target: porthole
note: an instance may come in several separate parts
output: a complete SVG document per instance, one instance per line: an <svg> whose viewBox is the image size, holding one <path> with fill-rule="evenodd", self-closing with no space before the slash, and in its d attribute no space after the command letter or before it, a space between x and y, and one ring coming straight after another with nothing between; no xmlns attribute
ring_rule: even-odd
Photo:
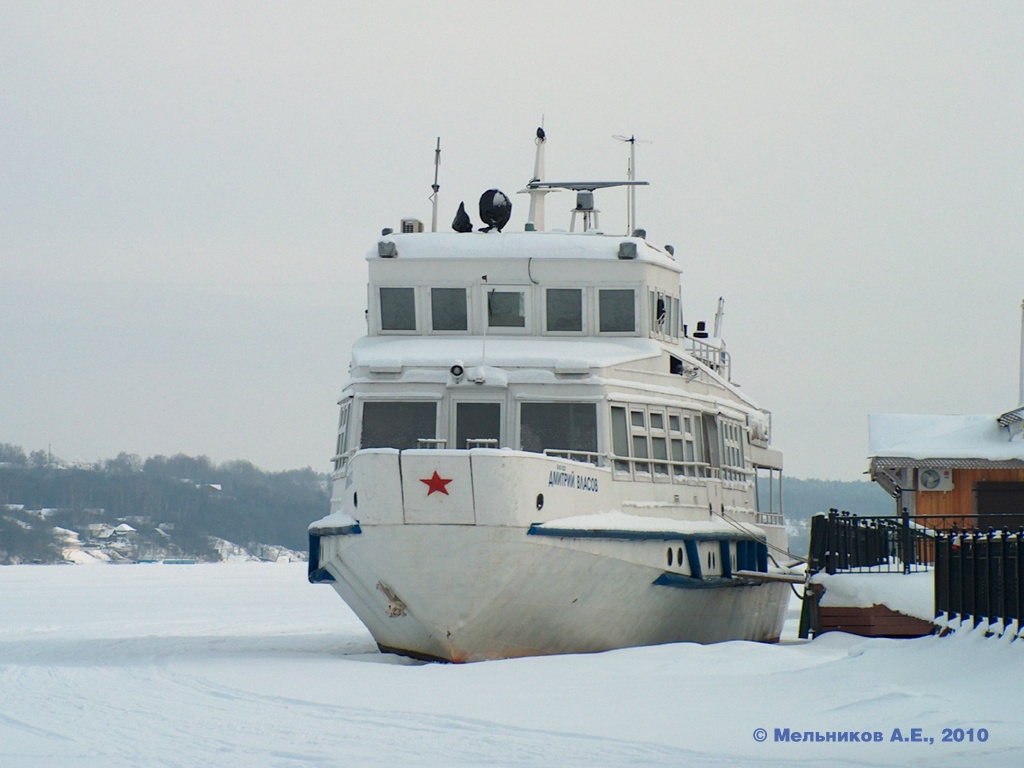
<svg viewBox="0 0 1024 768"><path fill-rule="evenodd" d="M670 568L673 564L673 552L670 546L667 550L667 563Z"/></svg>
<svg viewBox="0 0 1024 768"><path fill-rule="evenodd" d="M681 567L683 563L683 550L681 547L677 549L677 564Z"/></svg>
<svg viewBox="0 0 1024 768"><path fill-rule="evenodd" d="M542 509L544 505L544 498L543 494L538 494L536 498L536 507L538 511Z"/></svg>
<svg viewBox="0 0 1024 768"><path fill-rule="evenodd" d="M353 492L353 507L358 507L358 496L357 492Z"/></svg>

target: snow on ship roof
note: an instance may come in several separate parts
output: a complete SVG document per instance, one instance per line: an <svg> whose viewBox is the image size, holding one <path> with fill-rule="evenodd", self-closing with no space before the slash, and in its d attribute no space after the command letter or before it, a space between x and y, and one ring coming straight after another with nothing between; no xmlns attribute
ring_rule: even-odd
<svg viewBox="0 0 1024 768"><path fill-rule="evenodd" d="M526 337L507 338L487 337L485 361L490 366L543 368L564 367L580 369L609 367L631 361L656 357L661 354L661 346L654 340L638 338L618 338L612 339L576 338L569 339ZM361 337L352 347L353 366L448 366L457 359L464 365L481 365L484 350L482 337L465 337L410 336L406 337Z"/></svg>
<svg viewBox="0 0 1024 768"><path fill-rule="evenodd" d="M636 243L636 261L657 264L677 272L683 271L670 255L641 238L593 233L546 232L436 233L392 234L380 238L384 242L394 242L400 259L454 258L507 259L547 258L564 259L593 259L617 261L620 242ZM367 261L377 261L380 257L376 247L367 253Z"/></svg>
<svg viewBox="0 0 1024 768"><path fill-rule="evenodd" d="M999 426L996 415L931 415L909 414L869 414L869 452L872 457L924 459L980 459L992 461L1024 460L1024 439L1010 440L1007 430Z"/></svg>

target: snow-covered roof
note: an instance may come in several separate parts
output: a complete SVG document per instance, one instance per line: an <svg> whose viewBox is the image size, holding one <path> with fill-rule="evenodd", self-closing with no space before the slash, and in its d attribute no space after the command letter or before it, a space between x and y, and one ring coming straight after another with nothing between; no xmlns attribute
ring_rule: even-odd
<svg viewBox="0 0 1024 768"><path fill-rule="evenodd" d="M931 415L909 414L869 414L869 455L874 458L902 458L922 461L930 459L979 460L995 462L1016 461L1024 462L1024 439L1010 439L1010 433L998 423L996 415Z"/></svg>
<svg viewBox="0 0 1024 768"><path fill-rule="evenodd" d="M604 368L632 361L657 357L661 354L661 346L654 340L638 338L502 338L486 338L486 364L499 367L555 368ZM354 344L352 352L354 366L449 366L457 360L466 366L482 364L483 343L480 337L399 337L362 337Z"/></svg>
<svg viewBox="0 0 1024 768"><path fill-rule="evenodd" d="M382 237L381 241L394 243L397 250L397 259L451 258L480 259L593 259L617 261L620 243L627 242L636 244L636 261L654 263L678 272L683 271L669 254L640 238L592 233L543 232L492 233L437 233L393 234ZM380 258L376 245L367 255L367 261L374 261Z"/></svg>

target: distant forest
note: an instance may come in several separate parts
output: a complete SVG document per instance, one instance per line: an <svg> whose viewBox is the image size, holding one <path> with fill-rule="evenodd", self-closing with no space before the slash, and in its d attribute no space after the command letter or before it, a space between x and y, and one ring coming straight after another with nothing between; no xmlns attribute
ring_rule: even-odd
<svg viewBox="0 0 1024 768"><path fill-rule="evenodd" d="M306 552L308 523L329 514L329 477L309 469L266 473L244 459L217 464L204 456L156 456L145 459L126 453L91 465L69 464L42 451L27 453L18 446L0 443L0 563L63 563L68 546L107 553L113 561L176 557L216 562L225 556L223 542L230 542L252 557L274 559L281 549ZM835 508L864 515L893 514L893 500L872 483L783 478L784 511L791 524L791 549L795 554L806 550L807 522L813 514Z"/></svg>
<svg viewBox="0 0 1024 768"><path fill-rule="evenodd" d="M827 512L832 508L860 515L889 515L895 513L895 501L876 484L868 481L855 481L847 482L810 479L805 480L783 477L783 508L787 518L793 520L809 520L811 516L819 512Z"/></svg>
<svg viewBox="0 0 1024 768"><path fill-rule="evenodd" d="M0 562L62 562L60 537L76 531L83 541L95 540L109 529L123 523L134 528L130 550L136 557L184 557L213 562L223 557L211 539L224 539L255 553L274 547L304 552L308 545L307 524L329 513L329 482L327 476L308 469L266 473L245 460L215 464L205 456L156 456L143 460L136 455L124 453L91 466L69 465L39 450L27 455L20 447L0 443Z"/></svg>

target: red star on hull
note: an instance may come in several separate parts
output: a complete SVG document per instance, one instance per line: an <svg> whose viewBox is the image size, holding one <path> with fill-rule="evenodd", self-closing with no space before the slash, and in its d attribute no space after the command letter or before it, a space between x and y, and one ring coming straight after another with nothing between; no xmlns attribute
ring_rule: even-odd
<svg viewBox="0 0 1024 768"><path fill-rule="evenodd" d="M439 491L445 495L449 495L446 487L453 479L445 479L441 477L435 469L431 478L418 480L428 486L427 496Z"/></svg>

